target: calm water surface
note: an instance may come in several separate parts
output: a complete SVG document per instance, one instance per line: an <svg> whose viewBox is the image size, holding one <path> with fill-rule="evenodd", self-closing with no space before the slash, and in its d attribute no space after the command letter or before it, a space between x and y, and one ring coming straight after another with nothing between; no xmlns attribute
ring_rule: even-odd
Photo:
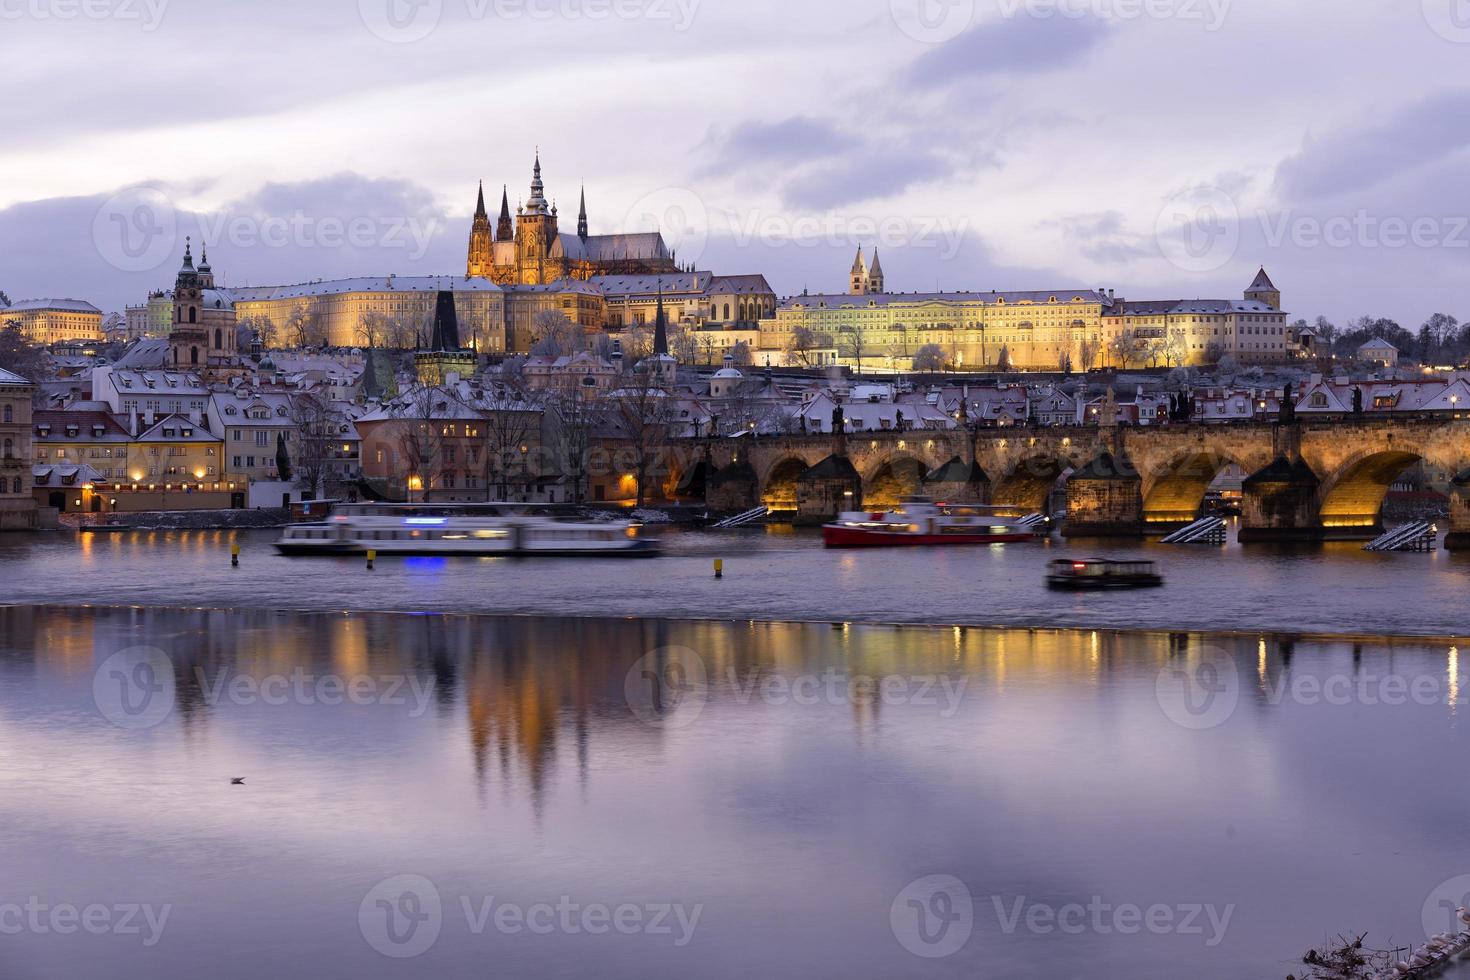
<svg viewBox="0 0 1470 980"><path fill-rule="evenodd" d="M1469 708L1458 703L1462 652L1448 641L1363 642L1191 634L976 629L158 608L0 608L0 976L22 980L185 977L1062 978L1282 978L1306 947L1353 928L1402 942L1423 940L1422 908L1460 899L1470 866ZM219 571L211 542L97 542L65 583L78 592L160 603L227 594L262 605L368 592L356 568L322 565L311 576L252 551L238 578ZM740 560L727 603L785 594L796 580L740 585L784 561L837 570L836 582L928 603L927 588L951 577L906 558L882 582L843 555L818 565L777 545ZM384 569L370 583L393 594L495 606L517 572L545 584L553 574L533 566ZM48 905L170 908L162 930L142 935L7 929L7 909L35 897ZM499 927L480 910L537 906L625 908L627 932ZM1005 586L1006 568L1032 576L1035 556L929 557L928 562L982 574L1019 605L1025 584ZM1151 931L1105 913L1062 931L1046 916L1088 907L1156 909L1176 925ZM636 594L626 566L579 586L590 604ZM855 600L817 579L768 614ZM1266 590L1245 561L1225 558L1217 591ZM1310 558L1257 565L1283 587L1315 568ZM23 559L22 591L62 560L41 547ZM659 607L697 604L671 583L652 586L647 602ZM692 928L652 929L656 910L682 908ZM1367 598L1384 565L1347 563ZM1419 555L1420 586L1460 574ZM937 600L943 617L985 590L972 585ZM690 557L685 589L712 594ZM636 573L655 577L684 567L678 559ZM314 679L357 685L352 699ZM884 679L881 697L867 697L864 678ZM132 576L103 560L114 547Z"/></svg>
<svg viewBox="0 0 1470 980"><path fill-rule="evenodd" d="M1129 629L1256 630L1441 636L1470 634L1470 555L1364 553L1360 543L1335 543L1316 548L1066 544L875 552L826 552L815 533L757 532L665 532L670 556L654 561L382 560L371 574L357 559L290 559L276 556L270 546L278 533L183 532L0 538L0 576L6 601L160 605L242 606L324 610L372 609L522 614L1010 625ZM1153 592L1073 596L1049 594L1043 586L1044 565L1052 558L1067 556L1123 557L1141 554L1162 561L1168 585ZM244 549L240 569L229 567L229 544L238 540ZM717 582L711 572L713 558L724 558L727 577Z"/></svg>

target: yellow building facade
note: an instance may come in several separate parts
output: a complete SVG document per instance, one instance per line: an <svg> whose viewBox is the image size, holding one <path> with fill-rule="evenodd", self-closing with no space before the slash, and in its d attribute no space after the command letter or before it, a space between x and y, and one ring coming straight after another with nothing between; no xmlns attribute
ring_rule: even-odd
<svg viewBox="0 0 1470 980"><path fill-rule="evenodd" d="M0 310L0 324L16 323L30 344L45 345L60 342L99 342L103 339L102 328L103 315L101 310L86 301L66 299L38 299L22 301Z"/></svg>

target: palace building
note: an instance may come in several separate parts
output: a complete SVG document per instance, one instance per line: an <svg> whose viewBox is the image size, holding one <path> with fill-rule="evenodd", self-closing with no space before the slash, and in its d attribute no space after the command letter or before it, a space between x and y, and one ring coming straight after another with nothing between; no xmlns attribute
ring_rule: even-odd
<svg viewBox="0 0 1470 980"><path fill-rule="evenodd" d="M546 199L538 151L535 160L529 200L518 207L513 221L509 207L508 190L503 188L499 218L492 232L481 184L471 230L466 275L472 279L489 279L501 285L541 286L562 279L586 280L598 276L624 276L670 274L679 271L673 254L658 231L610 235L590 235L584 188L575 235L560 232L557 206Z"/></svg>
<svg viewBox="0 0 1470 980"><path fill-rule="evenodd" d="M1091 369L1095 367L1198 366L1229 356L1244 364L1289 361L1297 346L1280 305L1281 295L1263 268L1239 300L1128 301L1108 290L1067 288L1025 291L888 293L876 250L870 266L860 249L850 272L847 294L803 294L787 299L761 321L757 362L802 363L801 344L813 344L813 351L835 349L842 363L905 369L919 348L938 345L951 368L980 370L1004 365L1023 370Z"/></svg>

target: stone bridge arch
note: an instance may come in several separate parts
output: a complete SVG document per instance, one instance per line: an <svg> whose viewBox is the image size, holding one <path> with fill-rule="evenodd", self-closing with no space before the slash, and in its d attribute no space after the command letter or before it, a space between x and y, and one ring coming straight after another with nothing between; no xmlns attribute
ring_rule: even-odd
<svg viewBox="0 0 1470 980"><path fill-rule="evenodd" d="M762 471L759 482L761 503L774 512L794 512L797 508L797 481L814 464L803 455L794 453L786 453L778 457Z"/></svg>
<svg viewBox="0 0 1470 980"><path fill-rule="evenodd" d="M1366 450L1353 455L1328 474L1319 491L1318 513L1322 528L1329 533L1355 529L1370 532L1381 528L1383 504L1392 485L1404 472L1426 457L1414 446L1404 445L1398 448Z"/></svg>
<svg viewBox="0 0 1470 980"><path fill-rule="evenodd" d="M866 472L862 473L864 498L864 506L873 510L885 510L896 506L904 497L923 493L924 478L939 467L929 465L915 454L901 452L870 464Z"/></svg>
<svg viewBox="0 0 1470 980"><path fill-rule="evenodd" d="M1316 501L1320 526L1329 536L1371 535L1382 528L1382 507L1392 485L1404 472L1420 462L1451 477L1470 464L1470 427L1445 420L1363 420L1306 424L1301 429L1301 456L1321 479Z"/></svg>
<svg viewBox="0 0 1470 980"><path fill-rule="evenodd" d="M1186 524L1198 519L1210 485L1231 465L1240 467L1244 479L1261 468L1232 452L1204 445L1181 451L1162 465L1141 471L1145 524L1150 525ZM1268 460L1259 461L1263 467Z"/></svg>

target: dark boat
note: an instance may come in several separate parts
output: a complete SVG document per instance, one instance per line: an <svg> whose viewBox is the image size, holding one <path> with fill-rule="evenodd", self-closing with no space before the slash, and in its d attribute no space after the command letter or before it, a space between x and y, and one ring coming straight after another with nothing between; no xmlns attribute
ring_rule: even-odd
<svg viewBox="0 0 1470 980"><path fill-rule="evenodd" d="M1084 591L1124 588L1145 588L1162 586L1164 582L1156 563L1150 560L1119 561L1115 560L1089 559L1085 560L1055 560L1050 563L1047 578L1048 587L1061 590Z"/></svg>

